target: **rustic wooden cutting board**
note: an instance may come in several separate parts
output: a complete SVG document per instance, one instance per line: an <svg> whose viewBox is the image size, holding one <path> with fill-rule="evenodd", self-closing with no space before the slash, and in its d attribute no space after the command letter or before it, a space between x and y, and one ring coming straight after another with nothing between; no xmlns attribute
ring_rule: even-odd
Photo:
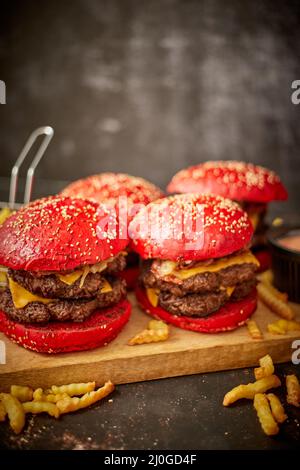
<svg viewBox="0 0 300 470"><path fill-rule="evenodd" d="M259 358L267 353L271 354L274 362L281 362L290 361L293 350L291 346L293 341L300 337L300 332L293 332L283 336L274 336L267 332L266 324L279 319L261 303L253 317L258 323L264 333L264 340L254 340L249 337L246 327L242 327L235 331L211 335L191 332L171 327L171 333L168 341L154 344L131 346L127 345L128 340L141 330L145 328L150 318L137 307L134 296L130 294L130 299L133 305L133 310L131 319L122 332L115 340L106 347L90 351L49 356L28 351L9 341L4 335L0 334L0 339L4 341L6 346L6 365L0 365L0 390L7 390L11 384L20 384L45 387L55 384L96 380L99 385L110 378L114 383L126 383L213 371L238 368L257 365ZM298 320L300 318L300 305L294 305Z"/></svg>

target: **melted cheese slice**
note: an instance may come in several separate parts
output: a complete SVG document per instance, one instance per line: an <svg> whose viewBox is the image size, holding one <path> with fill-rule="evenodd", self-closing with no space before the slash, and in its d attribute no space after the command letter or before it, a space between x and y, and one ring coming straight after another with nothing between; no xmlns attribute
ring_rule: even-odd
<svg viewBox="0 0 300 470"><path fill-rule="evenodd" d="M1 272L0 270L0 285L1 285L5 286L7 283L7 277L5 272Z"/></svg>
<svg viewBox="0 0 300 470"><path fill-rule="evenodd" d="M9 286L13 302L16 309L24 308L28 303L35 302L40 302L46 304L53 302L53 299L47 299L33 294L21 286L10 278L9 279Z"/></svg>
<svg viewBox="0 0 300 470"><path fill-rule="evenodd" d="M157 307L158 303L159 290L158 289L150 288L146 288L146 293L149 301L153 307Z"/></svg>
<svg viewBox="0 0 300 470"><path fill-rule="evenodd" d="M235 286L231 287L226 287L226 291L229 298L231 296L235 288Z"/></svg>
<svg viewBox="0 0 300 470"><path fill-rule="evenodd" d="M61 274L57 274L57 276L61 281L70 286L71 285L72 285L82 276L83 272L82 270L78 270L65 275Z"/></svg>
<svg viewBox="0 0 300 470"><path fill-rule="evenodd" d="M113 290L112 287L109 282L105 279L104 278L104 283L100 290L101 293L107 293L112 291Z"/></svg>
<svg viewBox="0 0 300 470"><path fill-rule="evenodd" d="M196 267L188 269L179 270L175 270L171 273L178 278L183 280L196 275L197 274L201 274L205 272L216 272L231 266L234 265L247 263L251 263L259 266L259 262L253 254L249 251L246 252L235 256L233 256L225 259L221 259L214 262L209 265L203 265Z"/></svg>

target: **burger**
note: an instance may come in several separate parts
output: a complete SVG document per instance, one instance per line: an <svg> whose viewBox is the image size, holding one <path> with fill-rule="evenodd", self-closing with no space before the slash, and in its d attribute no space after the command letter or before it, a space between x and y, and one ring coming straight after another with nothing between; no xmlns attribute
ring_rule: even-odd
<svg viewBox="0 0 300 470"><path fill-rule="evenodd" d="M268 267L269 261L269 257L266 248L266 239L265 235L267 227L265 220L268 203L275 200L286 200L288 196L286 191L278 175L274 172L263 167L244 162L230 161L213 161L199 164L180 171L173 177L167 188L169 193L185 193L189 192L204 193L213 193L237 201L248 214L253 225L255 232L252 245L255 253L260 259L263 268Z"/></svg>
<svg viewBox="0 0 300 470"><path fill-rule="evenodd" d="M136 291L136 296L139 303L146 312L155 317L181 328L200 332L213 333L231 330L243 324L256 309L257 301L255 273L259 264L256 258L249 250L249 245L253 232L252 225L247 215L237 203L220 196L189 194L171 196L151 203L134 218L129 227L129 232L136 250L144 260L143 268Z"/></svg>
<svg viewBox="0 0 300 470"><path fill-rule="evenodd" d="M90 176L84 179L77 180L66 187L61 194L67 196L88 199L104 204L113 209L120 204L124 204L124 200L126 200L126 226L130 221L140 206L144 206L157 199L163 197L163 193L158 187L142 178L120 173L102 173L96 175ZM139 274L139 258L130 246L126 258L126 268L121 275L126 281L129 289L133 288Z"/></svg>
<svg viewBox="0 0 300 470"><path fill-rule="evenodd" d="M57 353L84 350L102 346L114 339L129 319L131 307L126 298L126 282L116 276L126 265L124 251L128 243L128 238L118 230L118 221L107 223L103 209L99 212L97 204L91 201L58 196L38 200L24 207L7 219L0 228L0 263L2 272L0 295L0 330L13 341L26 348L43 353Z"/></svg>

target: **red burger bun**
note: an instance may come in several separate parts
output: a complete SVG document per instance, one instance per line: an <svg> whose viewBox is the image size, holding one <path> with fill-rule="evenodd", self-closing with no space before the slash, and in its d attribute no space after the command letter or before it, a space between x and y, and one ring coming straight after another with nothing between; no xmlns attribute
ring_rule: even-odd
<svg viewBox="0 0 300 470"><path fill-rule="evenodd" d="M205 260L227 256L247 246L251 239L253 232L252 225L247 215L238 204L219 196L194 194L183 194L169 197L152 202L137 214L129 226L129 231L135 251L143 258L158 258L176 261L185 260ZM181 232L177 230L178 222L186 216L186 226L182 224ZM189 226L189 222L193 222L193 236L188 235L192 232L184 228ZM163 231L156 237L152 235L157 227ZM193 241L198 242L198 246L190 246ZM198 228L194 224L201 218ZM147 233L141 232L148 226Z"/></svg>
<svg viewBox="0 0 300 470"><path fill-rule="evenodd" d="M84 179L77 180L69 185L62 191L62 195L93 200L99 203L103 203L114 206L120 196L124 196L128 198L128 205L137 204L139 203L145 205L154 200L163 197L163 193L157 186L142 178L120 173L102 173L90 176Z"/></svg>
<svg viewBox="0 0 300 470"><path fill-rule="evenodd" d="M272 171L262 167L249 163L234 161L208 161L182 170L174 175L167 188L168 193L185 193L189 192L204 193L214 193L227 198L238 201L247 201L257 203L267 203L276 200L286 200L288 196L287 191L280 180L279 176Z"/></svg>
<svg viewBox="0 0 300 470"><path fill-rule="evenodd" d="M116 224L116 233L112 230L107 228L106 220L109 212L103 207L99 212L99 205L95 202L59 196L54 196L35 201L24 207L7 219L0 228L0 264L15 270L40 271L60 271L71 270L83 265L92 265L116 255L128 245L127 232L119 238L118 220ZM100 236L106 231L105 238Z"/></svg>
<svg viewBox="0 0 300 470"><path fill-rule="evenodd" d="M0 331L4 333L9 339L25 348L41 353L51 354L87 350L99 347L104 346L115 338L128 321L131 313L131 305L125 298L117 304L108 308L96 311L89 317L85 321L76 323L71 321L67 322L51 322L44 325L34 324L23 324L11 320L0 310Z"/></svg>
<svg viewBox="0 0 300 470"><path fill-rule="evenodd" d="M228 302L215 313L207 317L202 317L200 318L174 315L159 306L156 307L152 306L147 297L146 292L143 288L139 287L136 290L136 297L140 305L144 311L155 318L180 328L197 332L208 333L216 333L230 331L239 327L242 326L255 310L257 306L257 299L256 288L246 297L236 302Z"/></svg>

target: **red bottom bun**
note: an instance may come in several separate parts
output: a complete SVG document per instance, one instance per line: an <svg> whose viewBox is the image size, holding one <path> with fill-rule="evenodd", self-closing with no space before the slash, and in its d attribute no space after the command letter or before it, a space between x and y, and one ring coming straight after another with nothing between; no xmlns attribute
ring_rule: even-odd
<svg viewBox="0 0 300 470"><path fill-rule="evenodd" d="M133 290L135 289L140 272L139 266L135 266L131 267L126 267L125 270L118 273L119 277L125 280L127 286L127 290Z"/></svg>
<svg viewBox="0 0 300 470"><path fill-rule="evenodd" d="M105 345L114 339L125 325L129 319L131 311L131 305L127 299L123 299L117 304L111 307L97 311L84 321L79 323L71 322L53 322L42 325L32 324L22 324L11 320L0 310L0 331L4 333L9 339L25 348L41 353L56 354L54 353L70 352L93 349Z"/></svg>
<svg viewBox="0 0 300 470"><path fill-rule="evenodd" d="M245 323L255 310L257 306L257 296L255 287L253 290L248 296L236 302L228 302L215 313L205 318L199 318L183 316L178 316L170 313L159 306L155 307L152 306L147 298L145 290L140 287L136 288L136 298L143 309L149 314L158 319L160 319L175 326L183 329L206 333L213 333L229 331L237 328Z"/></svg>
<svg viewBox="0 0 300 470"><path fill-rule="evenodd" d="M270 251L266 248L260 248L262 249L253 250L253 253L258 260L260 264L260 265L257 272L263 272L271 268L271 256Z"/></svg>

